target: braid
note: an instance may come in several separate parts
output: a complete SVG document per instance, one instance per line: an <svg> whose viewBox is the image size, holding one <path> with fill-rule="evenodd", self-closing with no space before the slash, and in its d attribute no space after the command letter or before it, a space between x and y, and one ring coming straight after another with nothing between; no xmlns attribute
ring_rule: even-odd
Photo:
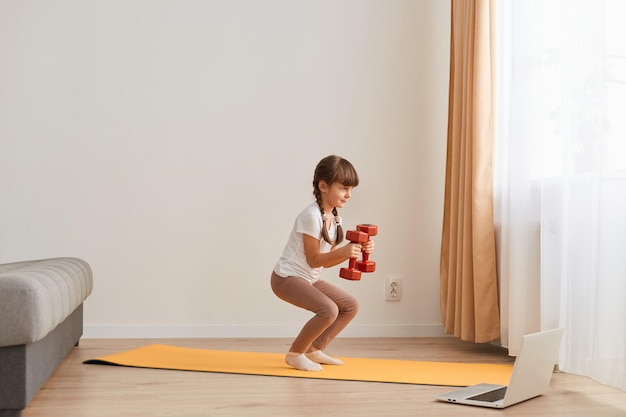
<svg viewBox="0 0 626 417"><path fill-rule="evenodd" d="M317 197L318 192L317 194L316 192L316 198L318 205L320 208L323 224L321 233L324 240L330 244L334 243L330 240L330 239L327 228L327 222L325 217L323 208L321 206L321 196Z"/></svg>
<svg viewBox="0 0 626 417"><path fill-rule="evenodd" d="M330 244L338 244L342 242L344 237L343 230L341 224L337 224L337 230L335 242L332 242L328 234L327 220L324 215L324 211L321 206L321 198L316 198L321 213L323 224L322 230L321 234L323 239ZM338 210L334 207L332 212L334 217L338 217Z"/></svg>
<svg viewBox="0 0 626 417"><path fill-rule="evenodd" d="M342 226L339 222L339 224L337 224L337 230L335 244L338 244L342 242L344 236ZM338 212L336 208L333 208L333 214L336 218L338 216Z"/></svg>

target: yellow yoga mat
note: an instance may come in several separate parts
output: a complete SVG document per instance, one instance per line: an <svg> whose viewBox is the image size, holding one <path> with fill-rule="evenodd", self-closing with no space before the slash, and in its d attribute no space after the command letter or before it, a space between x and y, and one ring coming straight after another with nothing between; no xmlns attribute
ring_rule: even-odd
<svg viewBox="0 0 626 417"><path fill-rule="evenodd" d="M405 360L376 359L341 357L345 364L341 366L323 365L324 370L317 372L299 371L285 364L283 354L196 349L157 344L83 361L87 364L116 365L133 367L223 373L339 380L449 386L466 386L479 383L508 384L512 369L512 364L490 364L412 361Z"/></svg>

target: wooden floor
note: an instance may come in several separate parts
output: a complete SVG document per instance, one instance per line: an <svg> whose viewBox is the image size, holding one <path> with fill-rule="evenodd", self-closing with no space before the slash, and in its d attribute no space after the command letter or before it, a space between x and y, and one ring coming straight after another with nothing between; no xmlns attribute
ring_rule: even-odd
<svg viewBox="0 0 626 417"><path fill-rule="evenodd" d="M443 403L433 400L434 395L449 391L450 387L339 381L160 370L81 364L85 360L154 343L163 343L186 347L283 353L287 351L290 340L282 339L82 339L79 347L73 350L24 411L23 417L214 416L306 416L323 417L460 416L464 417L498 415L551 417L555 416L610 417L626 417L626 393L597 383L585 377L563 373L555 373L549 391L544 395L503 410L495 410ZM334 341L327 353L338 356L435 361L502 363L512 362L503 349L490 345L475 345L450 338L341 338Z"/></svg>

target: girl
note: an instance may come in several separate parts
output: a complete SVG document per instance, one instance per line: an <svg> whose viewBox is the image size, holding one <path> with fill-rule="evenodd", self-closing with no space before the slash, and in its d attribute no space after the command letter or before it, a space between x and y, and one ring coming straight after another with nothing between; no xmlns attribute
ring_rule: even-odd
<svg viewBox="0 0 626 417"><path fill-rule="evenodd" d="M321 364L342 365L342 361L327 355L322 351L347 325L357 315L358 303L355 298L338 287L320 279L320 272L323 267L331 267L344 262L350 258L358 258L363 251L370 253L374 250L374 244L371 240L365 245L353 243L337 246L343 241L344 235L337 209L343 207L350 198L352 189L358 185L359 179L356 171L350 162L340 157L332 155L321 160L316 167L313 182L313 191L316 201L305 208L297 217L282 255L275 266L271 278L271 286L273 291L279 298L296 306L314 312L315 316L308 321L292 344L286 356L286 363L294 368L305 371L322 371Z"/></svg>

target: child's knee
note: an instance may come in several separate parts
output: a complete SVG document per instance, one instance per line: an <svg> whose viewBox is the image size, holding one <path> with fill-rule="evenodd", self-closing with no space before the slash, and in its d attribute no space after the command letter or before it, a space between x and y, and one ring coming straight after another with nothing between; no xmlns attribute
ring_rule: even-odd
<svg viewBox="0 0 626 417"><path fill-rule="evenodd" d="M351 300L351 302L347 303L345 307L344 305L343 312L343 313L348 316L356 316L359 310L359 304L356 298Z"/></svg>
<svg viewBox="0 0 626 417"><path fill-rule="evenodd" d="M330 323L335 321L339 314L339 307L335 304L331 302L326 304L318 310L317 315L325 319Z"/></svg>

